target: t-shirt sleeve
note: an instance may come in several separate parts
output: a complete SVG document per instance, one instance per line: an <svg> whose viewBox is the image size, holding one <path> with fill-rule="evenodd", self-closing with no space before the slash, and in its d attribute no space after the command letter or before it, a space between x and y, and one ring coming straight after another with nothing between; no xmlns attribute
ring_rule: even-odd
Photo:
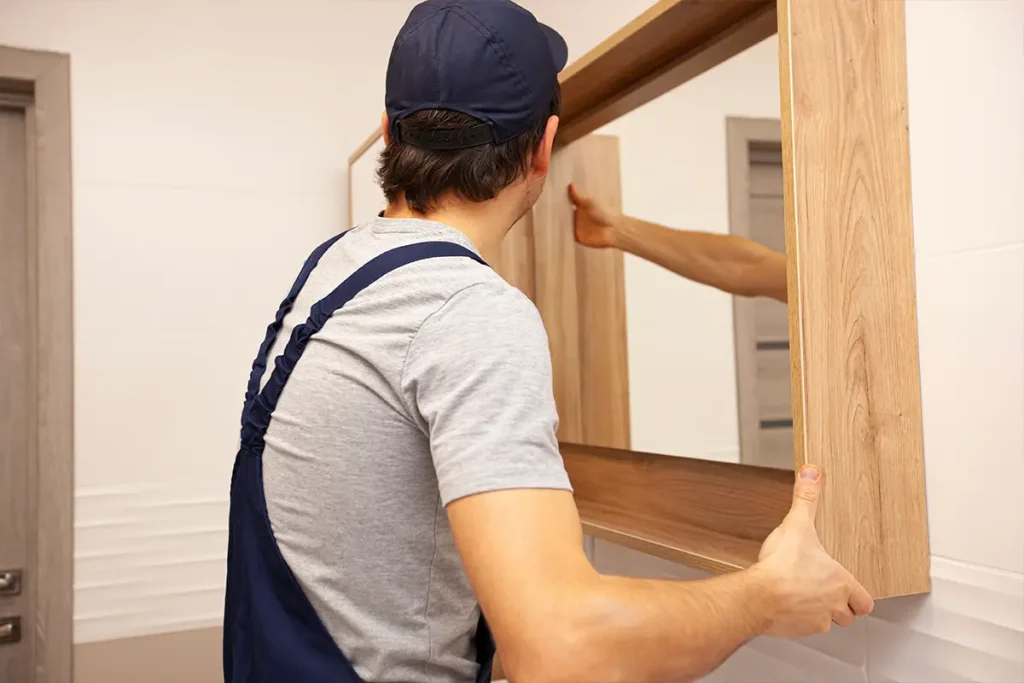
<svg viewBox="0 0 1024 683"><path fill-rule="evenodd" d="M484 282L459 291L424 322L410 344L402 377L403 392L426 428L443 504L474 494L507 489L536 488L571 489L558 447L556 435L558 419L552 391L551 363L547 337L537 309L522 293L502 282Z"/></svg>

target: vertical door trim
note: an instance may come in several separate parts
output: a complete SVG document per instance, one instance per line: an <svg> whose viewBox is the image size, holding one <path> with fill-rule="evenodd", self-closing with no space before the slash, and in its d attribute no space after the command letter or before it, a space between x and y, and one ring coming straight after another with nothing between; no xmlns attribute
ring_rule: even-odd
<svg viewBox="0 0 1024 683"><path fill-rule="evenodd" d="M776 119L728 117L726 121L726 145L730 234L750 239L750 150L752 144L764 143L781 145L781 121ZM759 432L758 406L756 396L757 367L754 300L748 297L733 296L734 341L737 373L737 397L741 464L758 464Z"/></svg>
<svg viewBox="0 0 1024 683"><path fill-rule="evenodd" d="M65 683L72 679L73 607L73 381L72 216L70 93L70 59L64 54L0 47L0 92L32 99L25 109L28 141L28 225L30 248L30 293L33 297L35 382L36 396L32 406L37 510L35 536L36 559L34 627L40 636L34 639L35 683Z"/></svg>

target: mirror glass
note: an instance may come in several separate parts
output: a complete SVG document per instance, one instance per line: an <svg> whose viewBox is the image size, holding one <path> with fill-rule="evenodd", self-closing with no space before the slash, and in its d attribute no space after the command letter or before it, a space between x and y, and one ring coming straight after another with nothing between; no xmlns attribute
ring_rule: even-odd
<svg viewBox="0 0 1024 683"><path fill-rule="evenodd" d="M786 304L767 297L739 297L688 279L629 252L625 257L625 288L628 348L631 442L632 450L788 469L793 468L787 312ZM777 37L773 36L598 131L619 137L623 214L674 229L743 237L784 253L783 200ZM696 269L711 256L697 247L689 255ZM711 269L725 275L740 272L727 260Z"/></svg>
<svg viewBox="0 0 1024 683"><path fill-rule="evenodd" d="M787 305L768 297L737 296L679 275L626 248L624 282L628 363L629 447L638 451L788 469L793 468ZM781 254L784 250L778 51L775 35L596 132L618 137L622 210L625 215L671 229L739 238L756 242ZM351 206L354 225L370 220L385 204L373 173L384 140L380 139L351 166ZM737 281L736 248L715 253L696 247L688 254L689 267ZM708 266L710 252L719 254L720 265ZM564 197L564 187L546 189Z"/></svg>

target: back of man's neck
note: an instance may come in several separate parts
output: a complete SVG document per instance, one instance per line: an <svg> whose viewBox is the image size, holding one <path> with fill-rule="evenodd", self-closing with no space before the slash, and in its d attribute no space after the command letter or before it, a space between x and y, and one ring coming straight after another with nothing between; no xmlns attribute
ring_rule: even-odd
<svg viewBox="0 0 1024 683"><path fill-rule="evenodd" d="M426 220L446 225L464 234L473 244L484 260L493 265L497 263L503 238L511 226L510 219L496 202L476 203L457 201L446 201L437 209L421 213L410 208L402 197L389 204L383 213L383 217L391 219L413 219Z"/></svg>

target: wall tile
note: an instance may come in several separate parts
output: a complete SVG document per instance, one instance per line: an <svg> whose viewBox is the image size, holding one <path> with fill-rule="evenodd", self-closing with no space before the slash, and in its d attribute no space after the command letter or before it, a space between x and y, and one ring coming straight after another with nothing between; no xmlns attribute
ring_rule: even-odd
<svg viewBox="0 0 1024 683"><path fill-rule="evenodd" d="M934 558L932 567L933 591L929 596L917 596L879 602L874 617L868 621L869 672L871 681L901 683L934 683L938 681L977 681L987 683L1018 683L1024 680L1024 576Z"/></svg>
<svg viewBox="0 0 1024 683"><path fill-rule="evenodd" d="M310 251L342 226L341 209L332 197L88 183L76 185L75 297L76 409L76 485L101 486L123 483L179 482L191 493L224 493L238 435L238 419L249 368L264 331Z"/></svg>
<svg viewBox="0 0 1024 683"><path fill-rule="evenodd" d="M925 456L931 546L932 554L1016 572L1024 572L1024 498L1020 494L1020 482L1024 480L1024 246L931 258L919 258L917 266L919 324Z"/></svg>
<svg viewBox="0 0 1024 683"><path fill-rule="evenodd" d="M939 2L906 2L906 8L911 169L916 246L919 254L932 255L1024 241L1024 127L1024 47L1024 3L1020 0L943 0Z"/></svg>
<svg viewBox="0 0 1024 683"><path fill-rule="evenodd" d="M172 481L159 483L78 487L75 498L75 598L74 613L75 639L78 643L218 625L223 609L223 580L226 557L228 500L225 484L219 496L206 496L183 493L185 488Z"/></svg>
<svg viewBox="0 0 1024 683"><path fill-rule="evenodd" d="M972 681L983 683L1018 683L1024 680L1024 575L994 570L934 557L932 566L933 590L930 595L878 601L874 615L847 629L834 629L830 634L794 641L759 637L742 648L720 668L703 679L706 683L776 683L854 681L877 683L928 683ZM594 564L602 573L665 579L698 579L705 574L599 540L595 541Z"/></svg>

